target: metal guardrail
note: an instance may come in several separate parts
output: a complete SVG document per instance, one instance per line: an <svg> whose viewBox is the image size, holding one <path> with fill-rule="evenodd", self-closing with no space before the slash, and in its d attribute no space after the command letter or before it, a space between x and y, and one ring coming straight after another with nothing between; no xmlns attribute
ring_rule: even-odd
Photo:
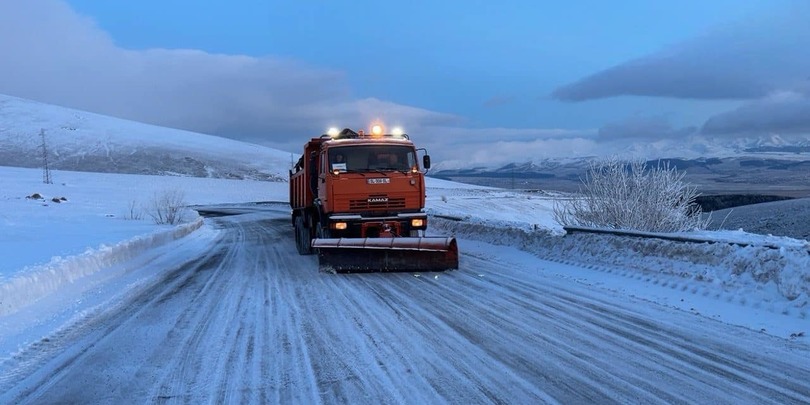
<svg viewBox="0 0 810 405"><path fill-rule="evenodd" d="M730 240L710 239L681 235L675 235L627 230L620 230L596 228L569 226L562 227L567 234L582 233L607 234L611 235L631 237L657 239L689 243L704 243L713 244L722 243L744 247L763 247L771 249L780 249L780 246L770 243L754 243Z"/></svg>
<svg viewBox="0 0 810 405"><path fill-rule="evenodd" d="M763 247L769 249L777 250L783 248L783 246L766 242L748 242L736 240L703 238L695 236L680 235L628 230L598 228L571 226L564 226L563 229L567 235L578 233L583 233L600 234L638 238L657 239L683 243L710 244L725 244L743 247ZM457 216L438 214L431 214L432 217L459 222L463 221L467 218ZM810 248L805 250L810 256Z"/></svg>

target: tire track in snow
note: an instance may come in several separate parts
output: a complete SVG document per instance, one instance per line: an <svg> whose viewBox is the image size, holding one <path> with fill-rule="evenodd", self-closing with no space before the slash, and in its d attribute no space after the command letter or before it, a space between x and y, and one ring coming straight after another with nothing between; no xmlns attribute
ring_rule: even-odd
<svg viewBox="0 0 810 405"><path fill-rule="evenodd" d="M465 261L463 268L479 265L490 269L502 267L503 277L490 274L495 281L486 288L470 288L449 282L440 295L426 288L403 288L407 283L381 283L384 293L394 301L400 296L405 307L421 301L428 306L442 306L447 315L438 317L441 325L426 310L419 317L423 323L430 324L452 344L453 332L460 337L457 345L471 347L488 349L494 363L503 362L510 370L522 370L533 384L548 382L556 399L597 401L624 398L635 401L641 398L654 402L692 402L697 398L702 400L735 398L745 402L757 397L762 403L790 403L807 401L809 389L800 382L809 375L804 362L782 362L778 356L769 357L724 343L722 338L697 338L690 327L694 323L691 315L666 313L665 317L683 318L679 325L673 326L632 313L632 308L588 296L601 296L583 287L577 289L587 294L584 299L556 286L544 287L544 280L525 273L518 273L489 261ZM702 331L707 335L721 331L720 335L746 333L718 322L707 322L711 326ZM548 364L566 364L553 374L528 358L545 359ZM527 349L526 345L535 341L544 345L551 354ZM779 340L747 333L754 338L778 347ZM473 325L458 320L482 315L484 320ZM462 271L441 276L440 280L451 280ZM499 344L504 337L516 337L515 341ZM708 351L705 347L714 348L725 356ZM479 280L473 274L467 274L469 280ZM537 333L531 334L532 325L537 325ZM462 358L470 358L473 353L468 351ZM553 336L543 331L554 328ZM634 337L617 342L621 336ZM615 323L623 325L621 329L616 329ZM437 289L445 286L437 281ZM492 300L497 293L504 296ZM739 355L741 360L729 361ZM450 326L450 333L442 326ZM480 290L481 295L470 294ZM388 307L401 305L395 302ZM553 375L566 376L555 379Z"/></svg>
<svg viewBox="0 0 810 405"><path fill-rule="evenodd" d="M85 367L93 367L100 363L119 361L125 363L127 355L139 352L137 344L124 351L102 349L105 341L134 323L149 323L149 316L145 315L146 309L167 299L188 282L200 265L211 258L208 254L199 259L193 260L187 264L171 270L161 277L141 287L135 293L125 296L125 300L104 311L88 314L80 322L70 324L48 337L46 343L33 346L12 360L12 364L4 364L3 369L9 368L13 370L10 376L5 376L0 403L8 397L10 403L19 403L33 399L33 403L52 402L80 402L85 395L96 395L109 400L118 396L121 391L121 386L110 387L86 386L74 383L77 374L82 377L79 381L87 377ZM60 393L53 401L42 400L41 396L45 396L52 389ZM38 369L47 370L42 373Z"/></svg>
<svg viewBox="0 0 810 405"><path fill-rule="evenodd" d="M175 357L178 363L168 369L174 372L166 376L160 386L159 392L149 397L160 399L181 398L185 401L196 402L211 400L231 403L266 402L263 385L269 372L264 360L273 357L257 355L265 345L256 342L267 342L272 329L268 326L269 296L269 276L273 269L263 265L270 257L265 249L256 249L271 243L263 238L267 232L261 230L261 226L246 227L239 224L229 233L230 238L222 244L226 252L218 262L212 263L213 273L189 307L190 320L184 324L178 324L175 329L182 331L189 329L194 331L187 342L167 342L167 346L184 348L185 355Z"/></svg>
<svg viewBox="0 0 810 405"><path fill-rule="evenodd" d="M186 293L191 295L185 310L172 327L172 332L161 345L167 348L165 352L156 353L150 361L158 361L162 358L168 358L171 362L157 387L157 391L148 397L164 400L182 398L187 401L194 400L193 396L189 397L187 386L196 387L195 391L204 395L209 395L214 382L208 380L210 375L217 376L211 369L216 370L221 356L227 352L220 342L229 340L221 338L222 333L228 333L230 324L223 328L218 328L219 315L223 313L229 314L232 308L218 308L218 295L223 293L223 286L229 285L231 273L223 265L235 255L237 251L228 248L238 241L241 235L231 232L220 245L224 252L219 252L212 261L206 262L208 269L204 272L200 272L201 277L195 280L195 284L186 289ZM218 347L216 351L209 351L209 347ZM181 350L171 354L172 348ZM181 299L178 294L174 299ZM226 305L228 300L222 300Z"/></svg>
<svg viewBox="0 0 810 405"><path fill-rule="evenodd" d="M749 336L778 347L782 341L724 325L713 321L695 322L693 317L676 312L677 316L666 314L664 319L683 319L676 327L654 319L649 319L634 311L631 306L619 305L616 299L597 298L601 295L590 291L585 295L567 289L564 284L576 286L576 283L560 283L548 278L554 285L550 286L529 274L519 274L508 271L505 265L504 270L494 282L515 292L522 305L543 307L548 320L565 319L560 328L568 327L573 336L581 336L576 330L596 333L590 340L597 338L608 342L621 338L638 351L637 358L659 358L665 366L673 361L679 362L679 367L667 366L660 370L661 376L669 376L691 370L678 383L696 385L687 392L698 393L703 385L710 389L705 394L710 397L717 387L730 386L724 397L738 396L742 401L750 401L752 397L759 397L762 403L781 403L806 402L810 397L810 389L803 382L810 374L806 362L786 362L777 357L766 357L744 346L727 343L722 337L731 332L735 335ZM710 338L718 325L721 330L720 338ZM798 347L800 353L806 356L807 350ZM600 345L599 350L609 349L609 345ZM589 344L577 341L577 348ZM660 397L660 388L653 391ZM705 324L713 327L697 328ZM639 306L650 305L639 301ZM513 284L523 286L514 289Z"/></svg>

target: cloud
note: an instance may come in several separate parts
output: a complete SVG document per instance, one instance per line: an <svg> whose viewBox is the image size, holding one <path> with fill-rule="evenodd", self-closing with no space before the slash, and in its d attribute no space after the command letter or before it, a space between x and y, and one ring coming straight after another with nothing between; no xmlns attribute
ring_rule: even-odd
<svg viewBox="0 0 810 405"><path fill-rule="evenodd" d="M195 50L171 50L165 49L129 50L118 47L110 37L91 20L78 14L62 0L0 1L0 54L5 56L0 66L0 93L166 126L278 145L287 143L290 138L301 139L319 134L329 125L337 122L347 125L366 125L371 116L410 123L414 126L453 123L458 117L372 98L352 99L344 72L313 67L288 58L212 54Z"/></svg>
<svg viewBox="0 0 810 405"><path fill-rule="evenodd" d="M688 127L677 129L663 116L635 116L623 120L606 124L599 129L598 133L597 140L602 141L635 140L654 140L684 137L692 134L697 131L697 127Z"/></svg>
<svg viewBox="0 0 810 405"><path fill-rule="evenodd" d="M500 128L485 128L471 129L438 126L424 128L421 132L413 134L412 139L420 145L427 148L428 152L441 151L442 166L446 168L457 167L490 166L525 160L537 160L556 157L586 156L600 153L599 146L594 139L595 134L593 130Z"/></svg>
<svg viewBox="0 0 810 405"><path fill-rule="evenodd" d="M580 101L627 95L692 99L755 99L766 96L775 91L793 89L807 78L810 73L810 53L806 49L810 39L810 2L794 2L788 11L783 10L757 20L745 21L663 50L656 53L620 64L556 89L552 94L555 99L566 101Z"/></svg>
<svg viewBox="0 0 810 405"><path fill-rule="evenodd" d="M436 127L429 127L424 129L431 134L434 139L442 139L450 143L469 144L491 143L500 140L507 139L514 141L555 140L582 138L593 137L593 130L587 130L553 129L531 128L505 128L501 127L485 128Z"/></svg>
<svg viewBox="0 0 810 405"><path fill-rule="evenodd" d="M700 131L708 135L762 135L771 133L786 134L810 134L810 92L785 91L775 93L766 98L745 104L734 110L716 115L707 120Z"/></svg>
<svg viewBox="0 0 810 405"><path fill-rule="evenodd" d="M469 145L460 145L456 149L445 152L445 158L442 162L442 168L496 167L505 164L524 161L540 161L544 159L602 155L603 151L593 139L579 138L573 139L545 139L530 141L500 141L492 143L485 148L476 147Z"/></svg>

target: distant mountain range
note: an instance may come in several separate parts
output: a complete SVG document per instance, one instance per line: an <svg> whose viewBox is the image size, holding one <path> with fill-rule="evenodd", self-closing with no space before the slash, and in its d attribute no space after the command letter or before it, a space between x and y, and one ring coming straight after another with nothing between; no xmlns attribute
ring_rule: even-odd
<svg viewBox="0 0 810 405"><path fill-rule="evenodd" d="M744 152L755 153L781 153L804 154L810 154L810 145L792 145L772 146L764 145L744 149Z"/></svg>
<svg viewBox="0 0 810 405"><path fill-rule="evenodd" d="M774 150L772 145L762 152L752 151L734 157L708 157L691 159L673 158L650 160L646 162L648 166L667 165L685 173L684 181L697 186L700 192L706 194L765 194L795 197L810 197L810 153L792 151L796 146L790 145L786 149ZM447 169L431 170L430 176L447 180L498 187L522 189L547 189L573 192L579 189L593 158L568 158L564 160L547 159L535 162L513 163L494 168L477 167L465 169Z"/></svg>
<svg viewBox="0 0 810 405"><path fill-rule="evenodd" d="M794 197L810 197L810 140L806 137L792 137L788 139L775 134L758 137L726 139L710 139L698 136L690 136L683 139L664 139L652 142L632 142L624 147L621 156L670 156L665 158L646 161L648 166L665 164L685 172L685 181L696 186L702 194L764 194ZM506 188L537 189L548 189L573 192L579 190L589 166L597 157L569 157L565 158L536 159L532 161L511 163L495 167L458 167L458 162L454 162L455 167L436 165L430 172L431 176L454 181Z"/></svg>
<svg viewBox="0 0 810 405"><path fill-rule="evenodd" d="M277 181L287 181L291 158L290 153L224 138L146 124L0 95L0 165L36 168L44 166L43 143L47 152L49 168L65 170L160 175L168 175Z"/></svg>

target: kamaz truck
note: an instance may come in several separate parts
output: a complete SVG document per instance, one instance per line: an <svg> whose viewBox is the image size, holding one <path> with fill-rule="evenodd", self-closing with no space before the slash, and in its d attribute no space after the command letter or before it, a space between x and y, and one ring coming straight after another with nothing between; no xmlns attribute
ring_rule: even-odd
<svg viewBox="0 0 810 405"><path fill-rule="evenodd" d="M439 271L458 268L458 247L454 237L427 237L428 216L425 212L425 180L424 171L430 168L430 157L424 152L420 163L419 152L407 134L397 130L386 133L381 125L374 125L369 133L346 128L341 131L330 129L326 134L309 140L304 146L303 155L290 171L290 201L297 251L303 255L318 253L320 268L337 272L360 271Z"/></svg>

